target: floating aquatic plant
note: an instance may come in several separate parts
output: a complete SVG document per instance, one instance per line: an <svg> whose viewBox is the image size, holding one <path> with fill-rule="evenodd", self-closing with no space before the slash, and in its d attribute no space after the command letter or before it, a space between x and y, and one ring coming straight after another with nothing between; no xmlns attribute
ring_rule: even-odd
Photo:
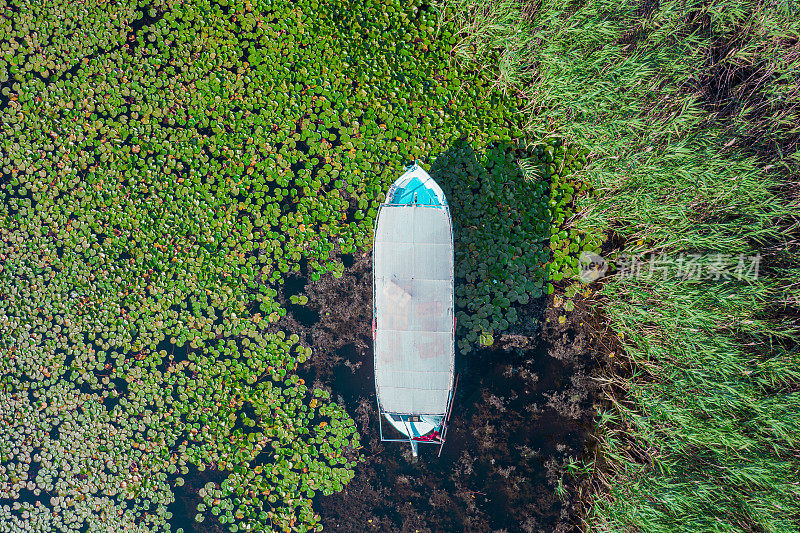
<svg viewBox="0 0 800 533"><path fill-rule="evenodd" d="M590 193L588 181L574 175L586 165L588 151L577 147L563 146L561 139L547 139L542 145L537 147L535 151L541 173L550 183L550 192L548 204L548 218L551 222L550 233L550 248L553 252L553 258L548 267L549 278L554 282L574 279L578 274L578 262L580 251L598 252L601 241L600 236L586 234L568 225L569 220L576 212L577 200L586 198Z"/></svg>
<svg viewBox="0 0 800 533"><path fill-rule="evenodd" d="M325 391L306 387L296 370L312 353L295 335L281 331L280 283L306 263L310 279L343 273L335 254L368 250L379 202L403 165L417 158L446 161L456 139L467 136L480 148L517 136L514 99L501 97L476 73L463 71L449 55L458 37L423 2L253 2L200 0L196 2L136 2L92 7L61 1L7 8L0 16L5 31L0 47L0 124L0 358L1 380L0 499L18 503L0 519L0 530L76 531L99 524L117 530L169 530L168 506L191 468L213 472L222 480L208 490L196 519L223 523L232 530L315 530L321 526L311 500L340 490L352 477L360 442L353 422ZM484 162L489 170L470 179L452 172L447 182L455 204L471 211L456 215L459 276L468 281L459 295L472 345L515 321L516 306L544 291L545 248L521 244L547 228L494 234L490 224L500 224L509 186L541 199L544 192L514 175L514 159L493 150ZM480 212L497 218L471 238L467 223ZM484 192L470 205L469 188L478 183ZM541 214L518 211L514 214L536 222ZM302 294L291 303L308 303Z"/></svg>
<svg viewBox="0 0 800 533"><path fill-rule="evenodd" d="M577 275L578 257L582 250L597 252L600 242L568 226L579 200L588 196L589 190L577 172L586 164L586 152L574 147L562 148L560 139L542 139L530 148L521 143L499 142L481 148L470 142L460 142L436 161L434 172L436 178L442 183L452 207L455 236L455 260L458 345L463 354L476 347L493 345L493 333L502 333L519 324L520 310L532 300L554 292L554 284L571 281ZM570 298L577 292L579 285L573 282L564 291Z"/></svg>

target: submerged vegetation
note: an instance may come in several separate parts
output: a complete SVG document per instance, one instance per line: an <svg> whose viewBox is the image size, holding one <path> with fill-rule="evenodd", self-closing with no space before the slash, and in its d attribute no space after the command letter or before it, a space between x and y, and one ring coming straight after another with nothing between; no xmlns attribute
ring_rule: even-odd
<svg viewBox="0 0 800 533"><path fill-rule="evenodd" d="M341 275L343 266L335 256L369 248L376 209L389 185L409 161L445 159L459 139L467 138L471 149L497 159L492 176L452 175L447 184L456 202L487 201L497 218L491 228L460 241L459 275L467 280L461 299L465 352L516 321L513 306L545 291L550 227L547 221L550 167L542 175L520 182L508 142L521 137L520 98L505 96L475 69L463 68L449 54L458 40L451 24L421 2L257 2L221 0L189 2L124 2L82 6L73 2L7 3L2 13L0 124L0 349L2 424L0 480L1 530L76 531L104 526L116 530L170 529L169 503L190 472L209 469L221 475L203 489L194 521L222 523L231 530L318 530L320 519L311 506L314 497L343 489L359 459L359 438L352 419L322 389L309 387L296 373L312 351L281 325L280 287L287 275ZM510 185L529 190L540 211L525 215L525 232L518 233L501 207ZM518 271L517 283L486 286L489 270L497 280ZM548 165L563 155L558 147L539 152ZM481 235L492 238L491 258L482 248ZM306 304L305 295L296 295L292 304Z"/></svg>
<svg viewBox="0 0 800 533"><path fill-rule="evenodd" d="M495 67L496 83L527 98L530 114L526 129L531 136L555 135L589 150L587 166L577 178L589 182L597 194L578 201L578 215L569 225L609 239L604 251L617 271L601 283L593 304L609 329L602 331L610 360L599 379L607 400L598 411L597 445L592 454L572 471L587 473L585 527L595 531L797 531L800 513L799 456L800 357L797 351L797 178L800 113L800 27L797 2L474 2L468 0L447 3L464 32L457 48L462 60ZM760 258L760 272L747 278L725 275L726 262ZM644 258L639 275L623 274L623 253ZM677 272L681 258L694 260L693 275Z"/></svg>

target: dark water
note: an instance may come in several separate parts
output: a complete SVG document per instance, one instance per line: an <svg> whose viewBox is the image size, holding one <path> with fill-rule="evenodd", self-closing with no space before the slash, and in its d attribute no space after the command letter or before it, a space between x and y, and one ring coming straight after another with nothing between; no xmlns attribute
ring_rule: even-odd
<svg viewBox="0 0 800 533"><path fill-rule="evenodd" d="M361 426L363 451L366 461L357 468L355 480L342 493L317 500L326 528L331 531L357 531L365 524L387 531L494 531L550 531L571 529L561 514L571 505L555 495L554 477L568 455L577 456L583 447L586 433L585 420L563 415L563 407L552 400L555 394L572 388L573 365L550 356L547 342L540 340L534 347L524 350L486 349L478 353L457 358L456 368L459 378L447 440L439 457L439 446L420 445L419 458L413 460L407 443L380 443L371 350L358 349L355 344L346 345L337 353L343 362L333 369L330 387Z"/></svg>
<svg viewBox="0 0 800 533"><path fill-rule="evenodd" d="M455 357L459 379L446 443L439 458L437 445L420 445L419 458L413 460L408 443L382 443L379 438L371 336L372 290L369 254L357 254L340 279L328 275L317 281L307 281L304 275L287 277L280 296L290 312L281 320L282 328L299 334L302 343L314 349L314 356L297 371L307 383L328 389L354 419L361 436L363 461L356 468L354 479L341 492L327 497L317 496L313 505L328 532L394 531L562 532L575 530L576 491L572 479L564 475L564 465L570 457L577 458L584 449L591 421L592 401L590 378L591 348L576 326L584 319L576 317L561 326L547 301L532 302L521 315L528 328L518 327L517 335L496 335L495 347ZM179 501L171 507L174 528L184 527L186 531L216 531L208 519L201 525L193 523L196 490L204 484L208 471L184 477L188 485L175 491ZM287 305L292 294L309 296L307 306ZM560 480L566 490L562 498L555 492Z"/></svg>
<svg viewBox="0 0 800 533"><path fill-rule="evenodd" d="M312 328L319 320L319 312L308 305L300 305L291 302L290 297L302 295L307 284L307 277L302 276L289 276L285 278L281 288L282 304L290 315L305 328Z"/></svg>
<svg viewBox="0 0 800 533"><path fill-rule="evenodd" d="M166 508L173 515L169 521L172 531L176 532L181 527L184 533L214 533L228 531L227 527L216 521L210 513L205 513L205 519L203 523L196 522L195 517L197 513L196 507L202 500L197 493L208 481L220 483L227 474L213 470L208 470L201 472L195 466L190 465L188 474L181 476L185 481L184 486L178 486L174 481L180 475L171 475L169 481L176 500Z"/></svg>

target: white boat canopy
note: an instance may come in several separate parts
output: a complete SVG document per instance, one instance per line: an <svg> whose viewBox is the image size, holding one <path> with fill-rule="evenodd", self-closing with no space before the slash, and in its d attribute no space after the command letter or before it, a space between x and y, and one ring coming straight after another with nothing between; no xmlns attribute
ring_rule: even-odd
<svg viewBox="0 0 800 533"><path fill-rule="evenodd" d="M386 414L426 416L426 420L441 421L448 409L454 374L453 236L449 208L442 190L422 168L415 165L394 183L378 213L375 230L373 271L374 279L375 343L374 347L376 390L381 411ZM437 428L437 424L424 424L420 417L421 433Z"/></svg>

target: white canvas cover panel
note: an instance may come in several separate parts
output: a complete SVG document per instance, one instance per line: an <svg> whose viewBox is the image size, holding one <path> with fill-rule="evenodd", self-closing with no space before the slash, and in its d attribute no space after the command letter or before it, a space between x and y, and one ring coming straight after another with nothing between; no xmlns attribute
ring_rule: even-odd
<svg viewBox="0 0 800 533"><path fill-rule="evenodd" d="M453 250L451 226L448 208L405 205L383 205L379 213L375 234L374 259L376 335L375 344L375 371L378 399L385 412L401 414L444 414L453 380L454 349L453 338Z"/></svg>

